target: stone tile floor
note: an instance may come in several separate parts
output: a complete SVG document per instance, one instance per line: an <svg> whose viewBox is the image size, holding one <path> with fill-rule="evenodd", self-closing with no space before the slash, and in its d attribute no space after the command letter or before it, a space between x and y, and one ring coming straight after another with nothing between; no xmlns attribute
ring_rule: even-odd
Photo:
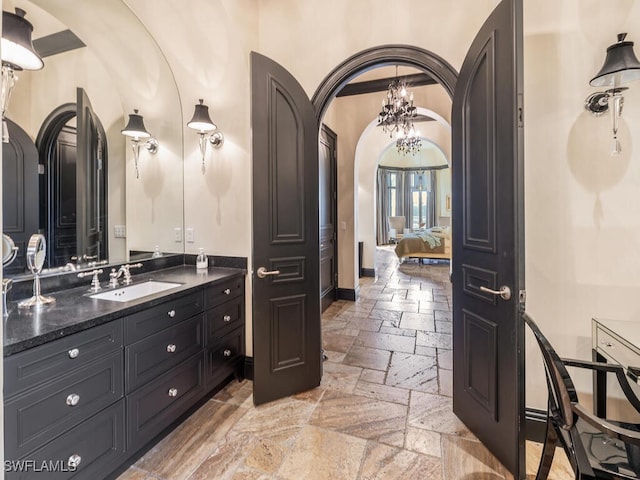
<svg viewBox="0 0 640 480"><path fill-rule="evenodd" d="M500 480L513 478L452 413L451 291L448 262L423 265L411 261L400 264L390 248L378 248L376 271L378 277L362 279L358 302L336 301L322 316L324 347L327 355L321 387L259 407L253 407L251 381L233 382L211 399L121 476L118 480L170 480L229 479L323 480L358 479ZM560 480L573 477L565 463L557 460L549 480ZM535 472L540 446L533 444L527 446L530 471Z"/></svg>

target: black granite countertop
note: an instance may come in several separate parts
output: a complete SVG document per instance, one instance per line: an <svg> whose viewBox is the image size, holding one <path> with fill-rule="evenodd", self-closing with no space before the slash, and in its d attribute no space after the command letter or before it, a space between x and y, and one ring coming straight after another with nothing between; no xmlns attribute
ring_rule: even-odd
<svg viewBox="0 0 640 480"><path fill-rule="evenodd" d="M210 267L206 272L200 273L192 266L179 266L137 275L133 272L133 285L149 280L173 282L183 284L175 288L127 302L119 302L89 298L89 286L91 278L87 278L87 286L54 292L43 291L43 295L52 296L57 300L54 304L38 309L19 309L17 305L22 298L15 299L8 304L9 315L4 321L4 338L3 353L5 357L19 352L86 329L99 325L172 299L192 289L208 284L214 284L245 273L245 269ZM103 291L108 291L103 284Z"/></svg>

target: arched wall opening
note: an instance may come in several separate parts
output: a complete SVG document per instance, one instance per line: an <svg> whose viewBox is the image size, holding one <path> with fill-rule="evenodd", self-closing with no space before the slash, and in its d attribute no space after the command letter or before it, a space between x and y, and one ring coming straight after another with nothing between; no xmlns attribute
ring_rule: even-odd
<svg viewBox="0 0 640 480"><path fill-rule="evenodd" d="M432 76L446 92L452 100L458 73L446 60L432 52L412 45L384 45L364 50L350 57L339 65L327 75L316 90L311 100L320 124L323 120L333 99L339 90L357 76L373 68L396 65L413 67ZM357 177L348 176L355 180L349 185L341 185L338 181L338 193L339 217L338 235L339 265L338 270L339 288L357 291L359 274L358 255L358 238L357 194L358 188ZM340 178L340 170L343 159L338 152L338 175ZM352 229L345 228L351 221L353 225ZM340 149L340 137L338 143Z"/></svg>
<svg viewBox="0 0 640 480"><path fill-rule="evenodd" d="M362 133L356 147L354 163L354 177L356 181L355 203L357 214L357 237L359 242L363 242L363 268L371 270L375 268L377 217L376 203L377 199L377 169L386 152L395 148L395 140L375 129L378 122L374 119ZM418 106L418 114L430 117L435 121L420 125L419 130L424 146L432 145L449 165L451 157L451 125L446 119L433 110ZM413 157L415 166L429 167L428 160L424 158L426 153L424 149ZM449 176L449 188L444 193L451 193Z"/></svg>

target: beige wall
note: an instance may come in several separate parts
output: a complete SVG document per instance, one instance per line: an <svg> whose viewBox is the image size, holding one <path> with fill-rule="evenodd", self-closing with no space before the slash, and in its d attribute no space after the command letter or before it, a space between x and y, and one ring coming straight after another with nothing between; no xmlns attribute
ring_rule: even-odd
<svg viewBox="0 0 640 480"><path fill-rule="evenodd" d="M617 32L629 32L628 40L636 40L635 53L640 54L640 4L631 0L611 0L607 2L577 0L525 2L525 92L526 258L527 308L562 356L591 359L591 317L602 317L638 321L640 311L640 254L638 249L640 231L640 83L631 84L626 96L621 131L623 154L617 158L609 156L610 120L608 116L594 118L584 111L583 104L587 95L597 90L587 84L603 64L606 47L615 42ZM529 341L527 360L527 403L544 409L544 385L535 345ZM579 391L590 392L590 376L577 374Z"/></svg>
<svg viewBox="0 0 640 480"><path fill-rule="evenodd" d="M376 127L377 115L384 92L353 96L339 97L332 101L325 116L324 120L338 136L338 262L339 288L354 289L358 284L358 261L357 242L363 242L363 267L373 269L375 265L376 230L375 223L375 177L378 163L383 152L388 146L395 143L395 139ZM440 147L446 157L450 157L451 141L448 123L451 111L451 98L439 84L411 89L416 103L420 108L419 113L435 117L439 120L416 124L416 128L422 137L427 138ZM346 225L346 230L341 230L341 225Z"/></svg>
<svg viewBox="0 0 640 480"><path fill-rule="evenodd" d="M640 84L627 91L622 131L623 156L611 159L607 153L609 121L605 118L594 119L582 111L583 99L594 90L587 83L602 64L605 50L619 31L629 31L629 39L640 41L640 3L629 0L565 0L525 2L526 275L528 294L528 309L563 355L590 358L590 317L599 316L636 320L640 311L640 254L636 253L640 237L640 154L635 143L640 123ZM391 13L385 4L371 9L372 0L278 0L196 0L187 7L178 1L129 0L130 5L158 42L175 75L182 105L181 126L191 116L197 98L204 98L226 139L224 148L209 152L206 175L201 175L196 136L184 128L184 225L195 228L196 242L185 247L191 253L203 245L209 254L251 256L251 154L249 52L254 49L279 62L299 80L310 96L332 68L363 48L392 43L413 44L434 52L459 69L470 42L498 0L447 2L432 0L404 0L396 2ZM339 232L347 245L340 244L340 255L354 255L356 224L353 191L357 189L353 168L340 169L340 212L348 230ZM544 408L541 368L534 358L535 346L528 345L527 376L528 404ZM357 139L367 123L353 127L346 133L337 130L338 117L330 111L325 120L342 137ZM355 157L355 142L349 151L340 142L337 161L346 162ZM589 377L579 378L579 389L589 389ZM247 307L250 312L251 284L247 279ZM247 341L251 354L251 329L247 328ZM159 94L149 87L149 101ZM354 268L353 259L340 269Z"/></svg>

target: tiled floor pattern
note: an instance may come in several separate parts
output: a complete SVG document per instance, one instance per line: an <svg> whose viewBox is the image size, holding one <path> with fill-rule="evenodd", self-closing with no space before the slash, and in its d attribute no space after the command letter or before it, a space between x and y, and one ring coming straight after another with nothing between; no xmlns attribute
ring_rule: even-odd
<svg viewBox="0 0 640 480"><path fill-rule="evenodd" d="M378 250L377 278L362 279L358 302L337 301L323 314L323 340L327 357L321 386L313 390L259 407L252 406L252 382L233 382L209 401L122 475L118 480L198 480L202 479L263 480L343 480L356 479L496 480L513 478L452 413L451 293L448 263L421 265L414 262L399 264L391 249ZM566 467L557 461L550 480L572 478ZM532 473L539 454L536 445L528 446Z"/></svg>

